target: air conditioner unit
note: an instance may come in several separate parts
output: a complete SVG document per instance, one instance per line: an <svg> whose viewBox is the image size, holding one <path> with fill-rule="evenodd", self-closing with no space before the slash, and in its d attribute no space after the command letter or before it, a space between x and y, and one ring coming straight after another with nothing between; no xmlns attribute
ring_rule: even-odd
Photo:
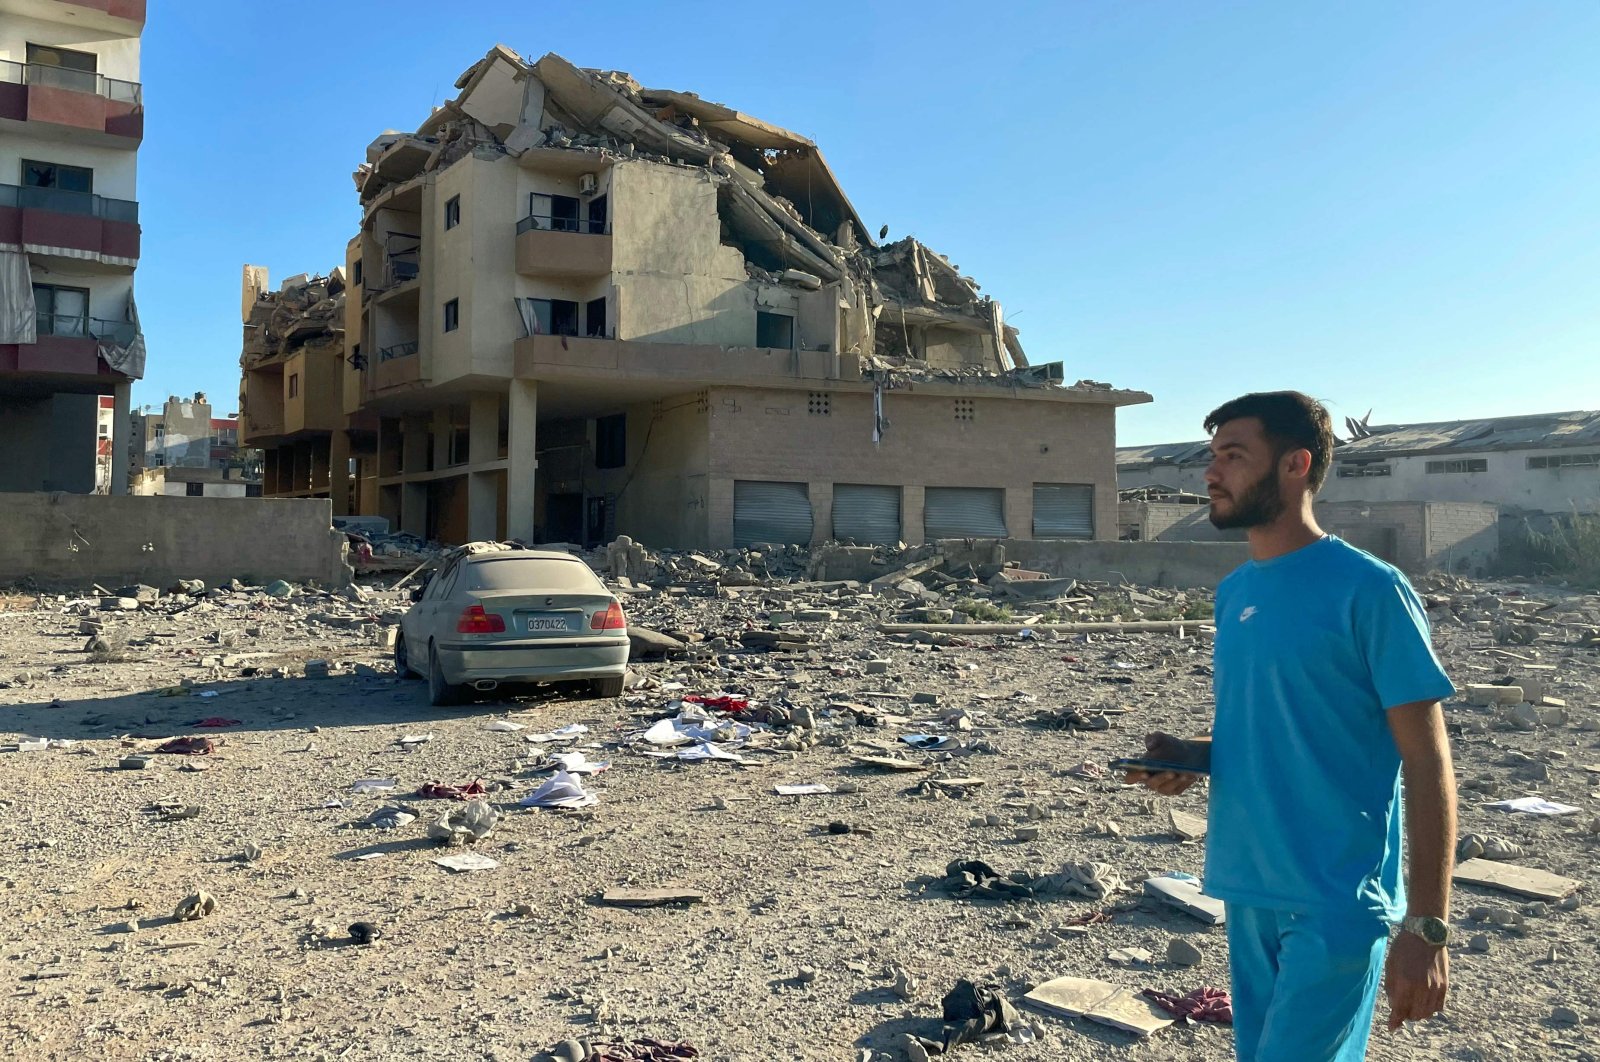
<svg viewBox="0 0 1600 1062"><path fill-rule="evenodd" d="M592 195L596 192L597 186L597 175L590 173L586 173L579 176L579 189L581 194L588 195Z"/></svg>

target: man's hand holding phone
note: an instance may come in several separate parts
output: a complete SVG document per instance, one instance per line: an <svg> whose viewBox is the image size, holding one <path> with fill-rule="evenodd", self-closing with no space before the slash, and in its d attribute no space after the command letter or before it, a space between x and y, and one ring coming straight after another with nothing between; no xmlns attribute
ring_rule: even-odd
<svg viewBox="0 0 1600 1062"><path fill-rule="evenodd" d="M1161 732L1146 735L1146 759L1194 768L1194 773L1174 770L1127 769L1123 780L1129 784L1141 784L1162 795L1177 796L1189 789L1201 776L1209 772L1211 747L1209 738L1186 740Z"/></svg>

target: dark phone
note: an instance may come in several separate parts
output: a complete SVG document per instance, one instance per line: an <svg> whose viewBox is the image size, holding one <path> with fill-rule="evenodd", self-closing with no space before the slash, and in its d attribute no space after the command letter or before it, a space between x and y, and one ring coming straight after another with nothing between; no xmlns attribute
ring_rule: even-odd
<svg viewBox="0 0 1600 1062"><path fill-rule="evenodd" d="M1124 757L1110 761L1110 768L1119 771L1144 771L1150 773L1160 773L1167 772L1205 776L1209 774L1209 769L1154 759L1131 757Z"/></svg>

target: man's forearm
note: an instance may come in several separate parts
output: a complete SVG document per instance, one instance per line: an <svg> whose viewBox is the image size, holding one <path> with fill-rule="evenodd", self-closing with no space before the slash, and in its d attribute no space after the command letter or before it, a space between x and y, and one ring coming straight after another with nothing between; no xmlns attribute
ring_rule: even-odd
<svg viewBox="0 0 1600 1062"><path fill-rule="evenodd" d="M1413 753L1403 764L1406 794L1408 847L1410 853L1409 914L1447 919L1457 823L1456 795L1450 751L1447 740L1440 740L1430 749Z"/></svg>

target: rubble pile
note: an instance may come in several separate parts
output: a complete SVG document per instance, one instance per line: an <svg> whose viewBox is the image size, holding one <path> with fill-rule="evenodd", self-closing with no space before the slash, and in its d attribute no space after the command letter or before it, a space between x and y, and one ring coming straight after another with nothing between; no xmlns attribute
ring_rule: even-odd
<svg viewBox="0 0 1600 1062"><path fill-rule="evenodd" d="M95 588L93 595L22 593L0 599L0 754L18 797L0 795L12 857L0 870L7 964L23 988L1 1006L0 1043L12 1057L46 1057L94 1040L112 1054L156 1054L189 1043L173 1030L203 1027L255 1054L335 1054L359 1036L376 1052L449 1054L462 1035L532 1058L854 1058L978 1057L985 1044L1014 1062L1121 1056L1141 1037L1140 1055L1164 1062L1232 1057L1226 937L1220 904L1203 893L1206 787L1169 801L1119 784L1107 761L1140 750L1145 732L1202 733L1210 723L1210 593L1056 577L1018 566L996 545L667 551L622 539L582 554L624 603L635 646L620 700L568 700L544 690L502 690L455 709L429 708L423 685L394 674L388 641L423 571L369 575L340 592L287 584ZM1458 694L1446 704L1461 799L1450 1017L1406 1032L1408 1057L1552 1057L1590 1027L1599 958L1581 944L1598 929L1588 876L1600 851L1600 597L1549 586L1428 576L1417 581Z"/></svg>

